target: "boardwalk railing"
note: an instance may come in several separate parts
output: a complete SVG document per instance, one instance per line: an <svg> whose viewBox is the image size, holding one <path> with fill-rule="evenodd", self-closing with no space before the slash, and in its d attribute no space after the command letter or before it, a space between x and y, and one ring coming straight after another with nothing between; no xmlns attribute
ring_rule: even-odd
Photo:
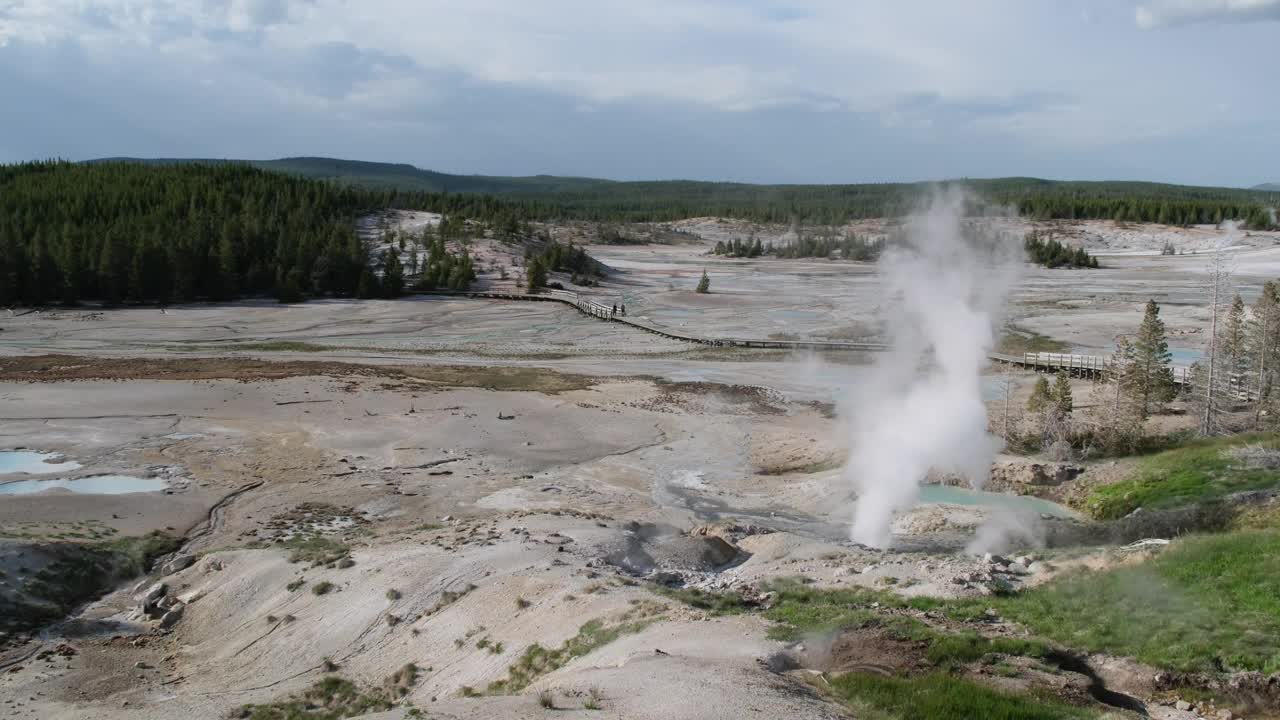
<svg viewBox="0 0 1280 720"><path fill-rule="evenodd" d="M885 343L867 342L718 338L687 334L623 315L612 306L603 304L578 293L563 290L550 289L537 293L482 291L444 292L437 291L429 294L437 294L506 300L558 302L572 306L583 314L603 320L622 323L646 332L677 340L713 346L732 347L842 351L882 351L889 348ZM1105 374L1110 365L1110 358L1105 356L1038 352L1031 352L1015 355L993 352L988 356L991 360L1024 367L1039 372L1055 373L1065 371L1076 377L1096 378ZM1184 385L1189 382L1190 368L1173 364L1171 368L1175 384Z"/></svg>
<svg viewBox="0 0 1280 720"><path fill-rule="evenodd" d="M1105 374L1111 365L1111 358L1104 356L1035 352L1023 353L1022 362L1006 359L1008 355L996 358L1005 362L1013 362L1037 371L1058 372L1065 371L1074 376L1083 377L1099 377ZM1171 365L1174 384L1185 385L1190 381L1190 368L1185 366Z"/></svg>

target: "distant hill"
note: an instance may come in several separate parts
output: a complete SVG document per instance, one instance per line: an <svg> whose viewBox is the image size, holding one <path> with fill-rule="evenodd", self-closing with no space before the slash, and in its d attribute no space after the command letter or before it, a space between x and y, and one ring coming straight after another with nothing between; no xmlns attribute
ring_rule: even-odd
<svg viewBox="0 0 1280 720"><path fill-rule="evenodd" d="M456 175L421 169L409 164L384 163L317 157L298 157L264 160L149 158L111 157L88 162L129 162L164 165L187 163L217 164L222 163L242 163L268 170L278 171L313 179L336 181L370 189L390 189L407 191L496 194L556 193L612 183L608 180L544 175L520 177L472 175Z"/></svg>
<svg viewBox="0 0 1280 720"><path fill-rule="evenodd" d="M1272 183L1265 183L1253 187L1252 190L1268 192L1280 192L1280 182L1274 182Z"/></svg>
<svg viewBox="0 0 1280 720"><path fill-rule="evenodd" d="M810 223L837 224L851 219L903 215L914 207L922 193L934 185L961 184L976 190L985 201L1016 207L1023 215L1036 218L1096 218L1176 224L1213 223L1232 218L1243 219L1252 227L1267 227L1271 214L1263 208L1280 206L1280 190L1202 187L1128 181L1060 181L1023 177L949 180L940 183L762 184L677 180L626 181L542 175L522 177L447 174L403 164L381 163L314 157L297 157L272 160L229 160L109 158L95 162L110 160L153 164L202 163L243 163L264 169L377 190L498 196L522 206L525 217L568 218L603 221L668 221L700 216L738 217L761 222L786 223L798 220Z"/></svg>

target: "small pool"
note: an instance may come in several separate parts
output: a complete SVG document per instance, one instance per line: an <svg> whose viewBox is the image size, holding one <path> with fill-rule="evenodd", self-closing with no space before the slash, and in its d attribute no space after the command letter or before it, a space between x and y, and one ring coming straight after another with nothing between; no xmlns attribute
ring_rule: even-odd
<svg viewBox="0 0 1280 720"><path fill-rule="evenodd" d="M64 488L74 493L93 494L119 494L161 491L167 486L162 478L144 478L122 475L98 475L74 479L27 480L4 484L0 484L0 495L20 495L37 493L56 488Z"/></svg>
<svg viewBox="0 0 1280 720"><path fill-rule="evenodd" d="M1184 365L1188 366L1204 359L1204 351L1200 349L1174 347L1171 346L1169 349L1172 365Z"/></svg>
<svg viewBox="0 0 1280 720"><path fill-rule="evenodd" d="M961 505L981 505L993 507L1004 507L1064 518L1072 518L1079 517L1072 510L1047 500L1029 496L1019 496L977 491L965 488L942 485L922 485L921 489L920 504L936 504L945 503Z"/></svg>
<svg viewBox="0 0 1280 720"><path fill-rule="evenodd" d="M19 450L0 451L0 473L49 474L76 470L82 466L78 463L67 460L61 460L62 456L55 453Z"/></svg>

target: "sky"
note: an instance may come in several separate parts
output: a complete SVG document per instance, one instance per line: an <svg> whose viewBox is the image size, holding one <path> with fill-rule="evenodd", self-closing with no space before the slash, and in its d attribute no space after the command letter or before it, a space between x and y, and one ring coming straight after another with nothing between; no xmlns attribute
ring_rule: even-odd
<svg viewBox="0 0 1280 720"><path fill-rule="evenodd" d="M1238 187L1280 179L1280 0L407 0L0 0L0 163L54 157L78 160L107 156L271 158L308 155L411 164L445 172L509 175L548 174L634 179L695 179L758 182L873 182L1019 175L1065 179L1131 179Z"/></svg>

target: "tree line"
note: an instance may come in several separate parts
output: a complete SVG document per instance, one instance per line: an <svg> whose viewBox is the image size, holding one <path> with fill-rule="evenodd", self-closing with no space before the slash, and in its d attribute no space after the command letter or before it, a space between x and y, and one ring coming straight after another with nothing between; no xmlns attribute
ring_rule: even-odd
<svg viewBox="0 0 1280 720"><path fill-rule="evenodd" d="M1043 265L1051 269L1061 267L1088 268L1098 268L1099 264L1096 258L1092 256L1082 247L1070 247L1053 238L1045 238L1037 231L1032 231L1025 236L1024 243L1024 249L1029 260L1034 263Z"/></svg>
<svg viewBox="0 0 1280 720"><path fill-rule="evenodd" d="M566 245L553 240L544 238L541 248L530 246L525 248L526 282L528 290L535 290L548 286L549 272L556 271L572 273L572 283L579 285L584 285L594 282L594 278L602 274L602 266L582 248L571 242Z"/></svg>
<svg viewBox="0 0 1280 720"><path fill-rule="evenodd" d="M809 234L801 233L794 242L781 244L763 243L754 235L748 239L734 238L728 241L717 241L711 252L715 255L738 258L754 258L767 255L788 259L807 258L828 258L837 257L848 260L875 261L884 249L884 240L870 240L851 234L840 236L832 234Z"/></svg>
<svg viewBox="0 0 1280 720"><path fill-rule="evenodd" d="M444 212L464 228L467 216L495 227L520 227L520 211L495 198L364 190L267 171L236 163L152 165L125 162L80 164L54 161L0 166L0 304L76 303L82 300L172 302L200 299L227 300L243 296L274 296L286 301L326 295L372 297L399 293L405 275L398 258L383 254L371 259L354 226L357 216L391 207ZM431 287L461 288L474 277L468 258L456 258L437 244L428 247L422 282Z"/></svg>

